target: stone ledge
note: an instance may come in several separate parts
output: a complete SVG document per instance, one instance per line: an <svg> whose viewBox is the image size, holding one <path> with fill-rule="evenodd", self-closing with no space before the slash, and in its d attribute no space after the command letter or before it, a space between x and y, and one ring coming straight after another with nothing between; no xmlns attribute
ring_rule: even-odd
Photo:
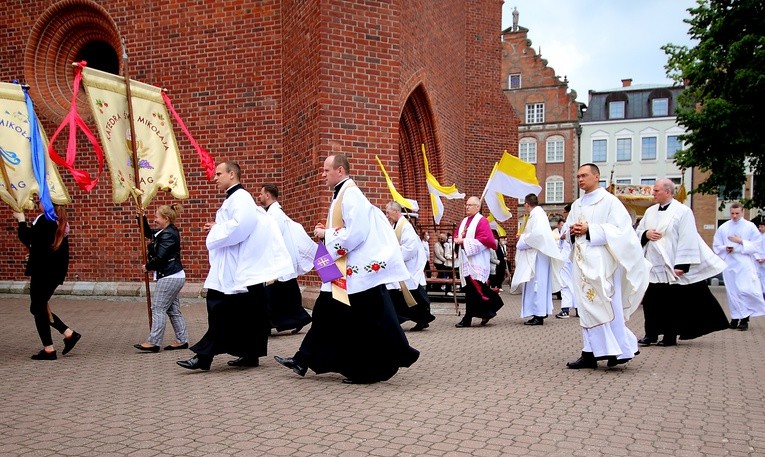
<svg viewBox="0 0 765 457"><path fill-rule="evenodd" d="M54 295L90 296L97 297L146 297L145 284L141 282L100 282L78 281L66 281L57 288ZM203 283L186 282L179 293L180 298L192 299L205 298L207 290L203 287ZM15 281L5 280L0 282L0 293L13 294L29 294L29 281ZM303 303L306 308L312 309L319 292L319 288L310 286L300 286L303 293ZM156 282L150 282L150 293L154 293Z"/></svg>

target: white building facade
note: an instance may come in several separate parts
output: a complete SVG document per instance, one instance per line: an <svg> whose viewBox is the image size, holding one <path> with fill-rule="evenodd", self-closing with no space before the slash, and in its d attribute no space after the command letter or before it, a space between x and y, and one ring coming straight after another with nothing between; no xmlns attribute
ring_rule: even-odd
<svg viewBox="0 0 765 457"><path fill-rule="evenodd" d="M650 85L631 85L631 80L622 80L622 87L601 91L589 91L589 102L581 123L580 152L580 164L591 162L599 166L601 173L601 186L605 187L612 183L617 184L652 185L658 179L667 177L678 185L682 182L689 191L692 185L692 171L679 169L673 161L675 152L683 148L679 138L686 130L678 125L674 113L682 86ZM691 207L691 201L689 197L684 203Z"/></svg>

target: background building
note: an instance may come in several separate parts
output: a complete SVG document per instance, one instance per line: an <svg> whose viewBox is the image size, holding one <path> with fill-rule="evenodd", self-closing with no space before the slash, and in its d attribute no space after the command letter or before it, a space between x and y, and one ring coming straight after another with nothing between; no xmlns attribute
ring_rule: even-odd
<svg viewBox="0 0 765 457"><path fill-rule="evenodd" d="M374 203L381 206L391 198L374 157L379 155L401 193L420 202L421 214L430 214L420 146L425 143L432 173L444 184L456 183L467 195L480 194L492 166L504 150L517 151L517 120L502 93L499 77L501 70L501 2L483 0L467 3L461 0L376 2L341 0L264 0L256 2L173 1L153 2L114 0L36 0L7 4L0 20L4 38L0 53L0 80L27 82L46 131L51 134L67 113L72 93L72 61L87 60L92 67L115 73L123 72L121 40L126 40L132 78L169 89L174 104L199 142L218 160L236 160L243 166L245 187L255 192L263 182L273 182L281 188L284 210L308 229L325 219L330 196L318 172L326 155L339 152L351 155L353 177ZM133 207L113 204L106 176L90 195L78 190L67 175L66 181L74 202L70 209L72 257L69 279L88 281L140 280L141 247ZM191 146L179 136L191 196L178 222L184 241L184 262L189 281L202 281L208 269L202 225L213 217L222 197L203 176ZM25 250L15 238L15 224L6 208L6 236L2 241L2 277L21 280ZM448 201L442 227L447 230L464 215L464 202ZM81 137L78 165L95 171L95 158ZM167 202L167 197L158 197L156 204Z"/></svg>

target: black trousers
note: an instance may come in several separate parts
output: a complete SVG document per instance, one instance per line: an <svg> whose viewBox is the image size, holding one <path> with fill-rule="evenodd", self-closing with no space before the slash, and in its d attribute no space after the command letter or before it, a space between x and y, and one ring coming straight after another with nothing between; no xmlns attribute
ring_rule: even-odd
<svg viewBox="0 0 765 457"><path fill-rule="evenodd" d="M47 278L41 279L37 276L32 276L30 280L30 312L34 317L36 328L41 341L44 346L49 346L53 345L50 327L55 328L59 333L63 334L68 327L56 314L48 312L48 305L49 301L60 282L48 280Z"/></svg>
<svg viewBox="0 0 765 457"><path fill-rule="evenodd" d="M215 355L225 353L241 357L259 357L267 355L267 345L270 327L266 305L264 285L248 286L248 292L244 293L226 295L219 291L210 289L207 293L208 329L200 341L190 348L194 352L202 358L210 359Z"/></svg>

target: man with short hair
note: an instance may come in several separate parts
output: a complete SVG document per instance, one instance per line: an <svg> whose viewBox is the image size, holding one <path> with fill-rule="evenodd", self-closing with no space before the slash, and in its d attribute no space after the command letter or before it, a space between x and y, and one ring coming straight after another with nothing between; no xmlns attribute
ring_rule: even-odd
<svg viewBox="0 0 765 457"><path fill-rule="evenodd" d="M407 280L396 283L389 283L387 286L397 314L401 323L411 319L415 324L410 331L422 331L436 318L430 313L430 303L424 287L426 283L423 269L427 262L427 255L420 240L411 224L402 214L402 208L399 203L392 201L386 205L385 212L386 216L393 226L394 231L400 244L402 256L410 276Z"/></svg>
<svg viewBox="0 0 765 457"><path fill-rule="evenodd" d="M595 164L587 163L580 167L576 175L579 187L586 193L574 202L567 220L573 244L572 274L583 339L583 350L580 358L566 364L569 369L597 368L597 360L606 360L609 367L626 363L638 353L637 338L625 324L640 302L648 285L649 262L643 257L642 249L632 227L632 220L624 205L614 196L599 186L600 170Z"/></svg>
<svg viewBox="0 0 765 457"><path fill-rule="evenodd" d="M481 202L478 197L473 196L466 201L466 215L454 235L454 243L460 247L460 269L462 285L462 289L465 294L466 309L464 317L454 326L458 328L471 327L473 317L481 318L480 325L485 326L503 305L501 298L487 283L490 272L490 250L495 250L497 245L489 223L480 213Z"/></svg>
<svg viewBox="0 0 765 457"><path fill-rule="evenodd" d="M553 284L559 284L559 271L563 264L563 259L555 242L546 212L539 204L537 195L530 193L524 198L524 204L528 217L522 233L518 235L515 259L516 269L512 279L511 292L522 286L521 313L521 318L532 317L524 324L532 326L543 325L546 317L553 312L552 298Z"/></svg>
<svg viewBox="0 0 765 457"><path fill-rule="evenodd" d="M176 362L181 368L209 370L214 356L223 352L239 357L228 362L229 366L254 367L259 365L258 357L267 355L267 343L270 330L265 297L264 283L293 272L292 262L276 223L255 202L251 194L241 186L241 169L236 162L226 161L216 167L214 180L219 190L226 193L226 198L216 214L215 221L206 223L204 227L208 232L206 242L209 253L210 268L204 286L207 290L208 330L199 342L190 348L196 354L193 358Z"/></svg>
<svg viewBox="0 0 765 457"><path fill-rule="evenodd" d="M729 208L731 219L720 226L714 236L713 247L714 252L726 262L727 266L723 272L723 276L731 319L729 326L731 329L748 330L750 317L765 315L765 302L762 289L757 274L755 255L760 249L761 236L757 228L754 224L743 217L743 206L735 201Z"/></svg>
<svg viewBox="0 0 765 457"><path fill-rule="evenodd" d="M407 280L410 276L403 260L396 236L384 214L370 203L350 177L350 165L346 155L336 154L328 157L324 162L322 174L329 188L334 191L326 224L317 224L313 232L316 237L324 240L329 255L345 274L346 279L323 283L313 311L313 322L296 354L292 358L275 357L276 361L303 377L309 368L317 373L336 372L345 376L344 383L373 383L390 379L402 367L409 367L419 358L419 352L410 346L398 320L385 284Z"/></svg>
<svg viewBox="0 0 765 457"><path fill-rule="evenodd" d="M299 333L302 328L311 322L311 317L303 307L301 291L297 281L297 277L306 273L313 269L313 260L315 256L317 245L308 235L302 226L294 221L285 214L278 200L279 191L276 185L269 183L262 185L258 200L268 214L274 218L277 223L290 255L294 269L293 273L280 277L274 282L265 287L271 327L275 328L277 332L292 330L292 334Z"/></svg>
<svg viewBox="0 0 765 457"><path fill-rule="evenodd" d="M674 183L668 179L658 179L654 185L653 194L656 204L647 209L637 228L637 234L644 249L645 257L651 264L649 284L642 302L645 319L645 335L638 343L643 346L649 346L654 343L662 347L676 346L678 337L682 340L693 339L728 327L727 319L719 303L709 290L706 279L722 272L726 264L713 253L697 232L695 219L691 209L674 199ZM663 339L658 342L658 335L663 335Z"/></svg>

